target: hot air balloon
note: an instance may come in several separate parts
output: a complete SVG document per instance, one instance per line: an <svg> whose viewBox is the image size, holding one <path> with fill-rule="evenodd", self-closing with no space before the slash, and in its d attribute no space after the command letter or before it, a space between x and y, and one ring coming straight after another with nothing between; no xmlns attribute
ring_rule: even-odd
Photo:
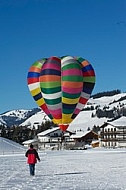
<svg viewBox="0 0 126 190"><path fill-rule="evenodd" d="M27 78L28 85L30 92L37 104L48 116L52 120L54 124L58 124L61 130L65 131L69 125L84 107L90 97L95 84L95 73L93 68L90 63L86 60L80 57L65 56L61 57L53 56L49 58L44 58L37 61L30 67Z"/></svg>

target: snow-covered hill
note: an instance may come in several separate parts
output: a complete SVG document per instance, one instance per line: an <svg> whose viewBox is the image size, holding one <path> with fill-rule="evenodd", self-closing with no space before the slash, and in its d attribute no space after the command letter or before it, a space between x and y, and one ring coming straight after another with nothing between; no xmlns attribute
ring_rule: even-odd
<svg viewBox="0 0 126 190"><path fill-rule="evenodd" d="M107 106L108 104L110 108L114 107L115 106L116 107L120 104L118 103L125 104L126 106L126 93L119 93L121 94L117 94L113 96L102 96L104 97L94 99L92 98L89 100L90 104L95 105L100 105L100 107L104 107L106 105Z"/></svg>
<svg viewBox="0 0 126 190"><path fill-rule="evenodd" d="M26 120L33 115L39 111L41 110L39 108L35 108L31 110L18 109L20 110L13 110L6 112L2 114L0 114L0 125L2 125L2 124L6 126L17 125L18 125Z"/></svg>
<svg viewBox="0 0 126 190"><path fill-rule="evenodd" d="M45 114L42 110L38 112L30 117L22 123L21 122L20 126L30 126L32 128L34 124L34 128L36 125L40 125L46 121L50 120L46 114Z"/></svg>
<svg viewBox="0 0 126 190"><path fill-rule="evenodd" d="M69 126L69 130L86 130L89 128L91 129L95 124L95 126L99 126L101 125L106 121L110 120L114 120L122 116L126 116L126 93L122 93L112 96L104 96L100 98L95 98L97 99L90 98L87 104L84 108ZM8 126L16 124L20 124L22 126L30 126L32 127L36 125L41 125L41 123L46 121L50 119L45 115L45 113L44 112L37 108L36 109L30 110L16 110L10 111L0 115L0 121L2 124L6 124Z"/></svg>
<svg viewBox="0 0 126 190"><path fill-rule="evenodd" d="M0 155L3 154L9 154L24 153L26 150L27 149L23 146L15 142L5 138L1 137L0 138Z"/></svg>
<svg viewBox="0 0 126 190"><path fill-rule="evenodd" d="M99 126L102 125L106 120L107 122L107 118L103 117L105 118L101 118L99 119L98 117L94 117L92 118L91 116L93 111L81 111L78 116L74 119L70 125L69 124L68 130L73 131L81 130L86 131L87 131L88 128L92 129L95 124L95 126Z"/></svg>

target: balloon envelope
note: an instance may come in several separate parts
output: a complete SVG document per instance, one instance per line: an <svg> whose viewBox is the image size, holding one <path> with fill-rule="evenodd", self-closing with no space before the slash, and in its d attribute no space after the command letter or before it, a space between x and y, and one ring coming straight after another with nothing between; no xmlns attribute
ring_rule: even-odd
<svg viewBox="0 0 126 190"><path fill-rule="evenodd" d="M55 57L45 58L35 62L30 68L28 74L27 80L29 89L33 97L37 104L48 116L54 123L59 125L62 130L66 130L69 125L78 114L84 107L90 97L91 94L94 87L95 81L95 73L93 68L90 63L86 60L80 57L65 56L63 57Z"/></svg>

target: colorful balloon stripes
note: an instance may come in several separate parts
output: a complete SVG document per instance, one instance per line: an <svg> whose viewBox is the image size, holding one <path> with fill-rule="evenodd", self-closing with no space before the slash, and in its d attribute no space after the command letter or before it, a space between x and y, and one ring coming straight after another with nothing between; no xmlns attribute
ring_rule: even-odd
<svg viewBox="0 0 126 190"><path fill-rule="evenodd" d="M86 60L80 57L65 56L63 57L54 57L54 56L47 59L47 58L42 59L34 63L30 68L28 74L27 80L29 89L33 97L37 104L48 116L54 123L59 125L62 130L66 130L69 125L82 109L89 99L95 84L95 73L93 68L90 63Z"/></svg>

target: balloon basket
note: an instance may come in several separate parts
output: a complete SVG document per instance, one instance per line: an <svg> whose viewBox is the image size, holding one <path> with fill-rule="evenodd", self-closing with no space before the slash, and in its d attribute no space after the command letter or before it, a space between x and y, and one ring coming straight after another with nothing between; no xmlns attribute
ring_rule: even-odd
<svg viewBox="0 0 126 190"><path fill-rule="evenodd" d="M69 125L70 124L59 124L59 126L62 131L66 131Z"/></svg>

